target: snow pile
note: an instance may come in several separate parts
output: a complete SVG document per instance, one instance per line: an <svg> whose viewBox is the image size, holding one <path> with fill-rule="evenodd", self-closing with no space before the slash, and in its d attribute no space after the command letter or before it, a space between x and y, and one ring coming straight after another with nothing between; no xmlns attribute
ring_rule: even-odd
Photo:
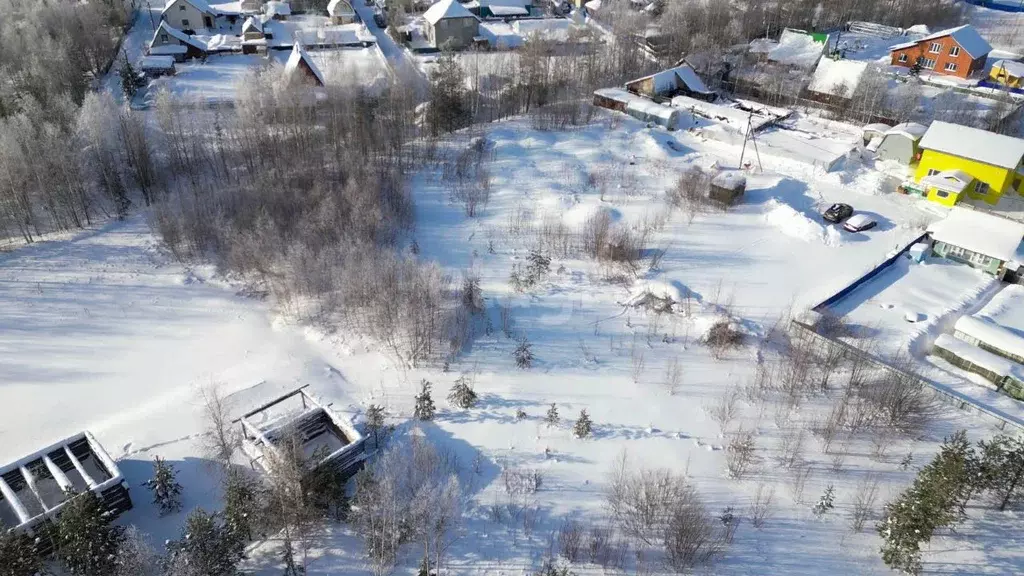
<svg viewBox="0 0 1024 576"><path fill-rule="evenodd" d="M813 220L806 215L777 200L773 199L768 202L769 209L764 216L767 223L773 226L786 235L809 242L822 243L828 246L838 246L842 241L841 234L833 227L827 227Z"/></svg>
<svg viewBox="0 0 1024 576"><path fill-rule="evenodd" d="M624 304L628 306L648 306L654 301L670 306L674 303L683 302L686 298L685 289L676 283L653 280L645 280L637 283L630 292L629 296Z"/></svg>
<svg viewBox="0 0 1024 576"><path fill-rule="evenodd" d="M599 214L606 214L611 222L618 222L621 218L621 213L617 210L613 208L605 206L590 204L577 204L565 212L563 216L563 222L570 227L582 228L586 222Z"/></svg>

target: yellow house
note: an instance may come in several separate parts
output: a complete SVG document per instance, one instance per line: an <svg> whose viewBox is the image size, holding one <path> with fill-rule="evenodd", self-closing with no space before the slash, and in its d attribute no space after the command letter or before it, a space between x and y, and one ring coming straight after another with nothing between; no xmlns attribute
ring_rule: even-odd
<svg viewBox="0 0 1024 576"><path fill-rule="evenodd" d="M966 194L970 198L982 200L993 205L1007 192L1024 195L1024 139L1016 138L965 126L934 120L919 143L922 153L914 178L920 186L928 190L927 199L946 205L953 205Z"/></svg>
<svg viewBox="0 0 1024 576"><path fill-rule="evenodd" d="M1009 60L1001 60L993 64L989 74L990 78L994 81L1011 88L1024 88L1024 62L1020 62Z"/></svg>

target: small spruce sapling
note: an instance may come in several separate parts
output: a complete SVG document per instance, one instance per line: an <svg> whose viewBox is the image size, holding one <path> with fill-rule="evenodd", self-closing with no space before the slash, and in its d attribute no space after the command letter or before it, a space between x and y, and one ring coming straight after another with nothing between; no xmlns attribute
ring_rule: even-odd
<svg viewBox="0 0 1024 576"><path fill-rule="evenodd" d="M176 512L181 509L181 486L176 480L176 472L172 464L157 455L154 460L154 476L144 484L154 494L154 503L158 505L162 516Z"/></svg>
<svg viewBox="0 0 1024 576"><path fill-rule="evenodd" d="M555 403L552 403L546 414L545 421L549 427L556 427L559 423L559 415L557 407Z"/></svg>
<svg viewBox="0 0 1024 576"><path fill-rule="evenodd" d="M525 336L520 339L516 348L513 354L517 367L521 369L527 369L531 368L534 357L531 349L532 345Z"/></svg>
<svg viewBox="0 0 1024 576"><path fill-rule="evenodd" d="M114 571L117 551L121 545L125 527L113 525L113 517L107 511L103 503L95 493L88 491L78 494L68 491L67 498L61 513L56 522L53 530L56 555L61 564L68 573L81 575L108 574Z"/></svg>
<svg viewBox="0 0 1024 576"><path fill-rule="evenodd" d="M432 384L425 379L421 381L421 391L415 397L414 417L419 420L433 420L436 410L434 402L431 396L431 392Z"/></svg>
<svg viewBox="0 0 1024 576"><path fill-rule="evenodd" d="M447 398L450 404L461 409L467 409L472 408L476 405L478 398L470 383L469 378L465 376L462 376L456 380Z"/></svg>
<svg viewBox="0 0 1024 576"><path fill-rule="evenodd" d="M42 560L36 549L34 539L22 532L14 530L9 530L4 526L0 524L0 575L7 576L34 576L42 571Z"/></svg>
<svg viewBox="0 0 1024 576"><path fill-rule="evenodd" d="M520 421L525 420L528 416L526 412L521 408L517 408L515 416L516 421Z"/></svg>
<svg viewBox="0 0 1024 576"><path fill-rule="evenodd" d="M582 408L579 418L574 424L573 433L576 438L581 439L589 437L592 432L592 422L586 410Z"/></svg>
<svg viewBox="0 0 1024 576"><path fill-rule="evenodd" d="M834 488L831 484L827 486L825 491L813 508L813 512L817 517L821 517L834 508Z"/></svg>

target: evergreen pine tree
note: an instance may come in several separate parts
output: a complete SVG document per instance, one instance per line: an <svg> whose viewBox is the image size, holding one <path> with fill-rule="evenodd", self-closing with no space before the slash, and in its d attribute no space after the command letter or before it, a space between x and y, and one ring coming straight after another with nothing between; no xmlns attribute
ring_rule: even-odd
<svg viewBox="0 0 1024 576"><path fill-rule="evenodd" d="M433 136L454 131L468 124L470 115L466 100L466 93L463 70L452 52L445 52L437 59L435 67L430 75L430 102L427 114L427 122Z"/></svg>
<svg viewBox="0 0 1024 576"><path fill-rule="evenodd" d="M0 576L34 576L42 570L42 560L37 551L34 539L22 532L14 530L9 530L0 524Z"/></svg>
<svg viewBox="0 0 1024 576"><path fill-rule="evenodd" d="M373 435L374 443L374 447L379 447L379 434L384 425L385 419L384 421L385 416L383 407L372 403L367 410L366 417L367 421L366 425Z"/></svg>
<svg viewBox="0 0 1024 576"><path fill-rule="evenodd" d="M209 514L201 508L197 508L188 514L180 539L168 542L168 558L172 567L187 567L186 573L207 576L233 576L237 574L236 566L242 557L233 538L213 514Z"/></svg>
<svg viewBox="0 0 1024 576"><path fill-rule="evenodd" d="M592 431L592 422L586 410L582 409L579 417L574 425L573 432L575 437L580 439L589 437Z"/></svg>
<svg viewBox="0 0 1024 576"><path fill-rule="evenodd" d="M90 491L72 495L69 490L68 498L52 531L56 555L59 561L68 573L79 576L105 576L114 571L114 563L117 551L123 537L124 527L112 525L112 515L107 512L98 496Z"/></svg>
<svg viewBox="0 0 1024 576"><path fill-rule="evenodd" d="M993 492L1000 502L999 509L1004 511L1008 505L1020 499L1024 493L1024 440L1006 435L1000 435L987 442L982 440L979 444L982 452L981 457L982 481L985 488Z"/></svg>
<svg viewBox="0 0 1024 576"><path fill-rule="evenodd" d="M450 404L462 409L468 409L474 407L478 399L477 395L471 386L468 377L462 375L454 384L447 398Z"/></svg>
<svg viewBox="0 0 1024 576"><path fill-rule="evenodd" d="M228 471L224 481L224 526L236 549L240 555L246 542L252 540L260 524L261 518L263 489L259 481L248 473L231 468Z"/></svg>
<svg viewBox="0 0 1024 576"><path fill-rule="evenodd" d="M823 516L826 513L834 508L834 489L833 485L829 484L824 493L815 505L812 510L815 515L819 517Z"/></svg>
<svg viewBox="0 0 1024 576"><path fill-rule="evenodd" d="M436 412L436 408L431 396L431 383L424 379L421 382L421 391L415 397L414 417L419 420L432 420Z"/></svg>
<svg viewBox="0 0 1024 576"><path fill-rule="evenodd" d="M181 510L181 486L176 480L176 472L172 465L157 455L154 460L154 474L152 479L148 480L145 484L148 489L154 493L154 503L158 505L161 515L166 515Z"/></svg>
<svg viewBox="0 0 1024 576"><path fill-rule="evenodd" d="M559 416L557 407L555 403L552 403L546 414L545 421L549 427L553 427L558 425L559 421Z"/></svg>
<svg viewBox="0 0 1024 576"><path fill-rule="evenodd" d="M513 354L517 367L521 369L529 369L532 365L534 358L531 348L532 346L524 335L519 341Z"/></svg>
<svg viewBox="0 0 1024 576"><path fill-rule="evenodd" d="M122 91L128 99L132 98L142 86L143 82L140 78L138 73L131 64L126 55L123 56L121 66L119 72Z"/></svg>

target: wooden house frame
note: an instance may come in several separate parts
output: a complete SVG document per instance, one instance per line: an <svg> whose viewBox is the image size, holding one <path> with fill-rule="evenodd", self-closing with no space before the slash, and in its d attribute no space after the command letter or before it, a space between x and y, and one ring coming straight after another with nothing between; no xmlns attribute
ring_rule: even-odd
<svg viewBox="0 0 1024 576"><path fill-rule="evenodd" d="M44 521L54 519L71 498L67 495L69 490L79 493L91 491L99 497L110 512L118 515L132 508L127 484L115 462L89 432L83 432L62 440L0 468L0 524L16 529L30 531Z"/></svg>
<svg viewBox="0 0 1024 576"><path fill-rule="evenodd" d="M258 465L263 472L272 473L275 457L279 454L277 444L289 433L299 434L307 457L321 456L315 467L329 466L344 478L349 478L361 469L365 458L364 446L365 438L352 424L338 415L305 391L306 385L279 397L247 413L234 422L240 424L243 436L242 449L250 457L250 464L255 470ZM256 416L266 418L270 409L294 398L301 400L301 410L290 411L259 424L255 424Z"/></svg>

